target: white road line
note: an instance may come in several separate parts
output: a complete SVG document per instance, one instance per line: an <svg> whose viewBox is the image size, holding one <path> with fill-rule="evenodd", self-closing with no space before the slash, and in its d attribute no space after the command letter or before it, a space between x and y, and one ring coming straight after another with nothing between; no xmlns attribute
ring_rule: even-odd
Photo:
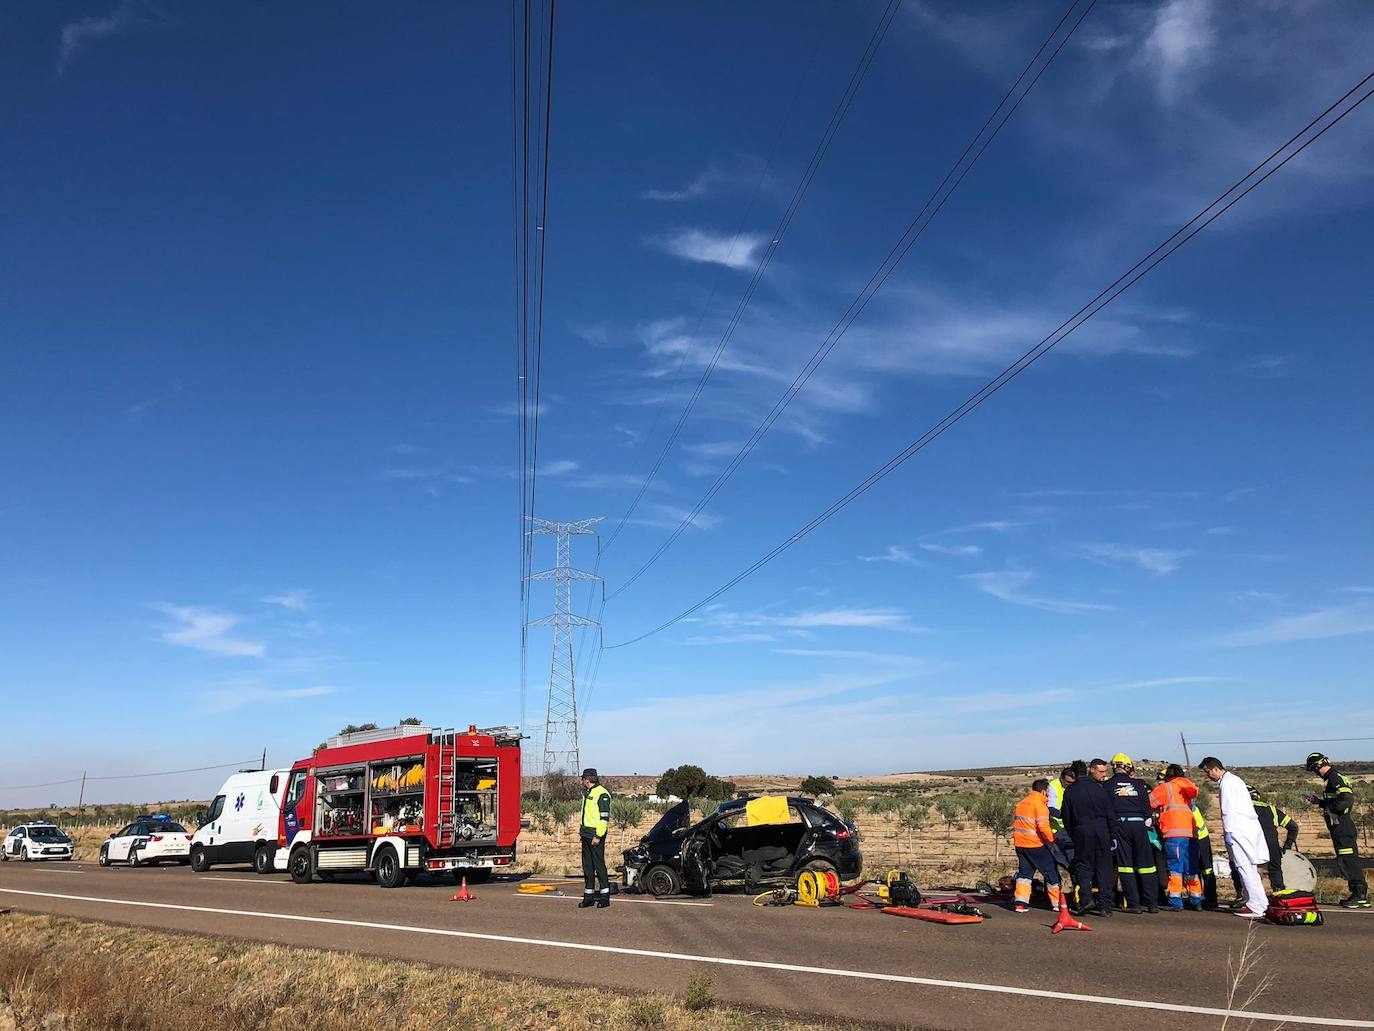
<svg viewBox="0 0 1374 1031"><path fill-rule="evenodd" d="M615 905L626 903L681 906L702 907L711 907L713 903L668 900L625 898L617 896ZM566 894L561 896L543 893L524 893L516 892L512 895L524 898L543 898L569 900L580 897L580 892L575 895Z"/></svg>
<svg viewBox="0 0 1374 1031"><path fill-rule="evenodd" d="M1226 1009L1018 987L884 973L642 949L449 929L315 916L105 898L0 888L0 893L32 897L145 908L359 928L627 956L678 961L954 989L1140 1009L1320 1026L1374 1028L1374 1021Z"/></svg>

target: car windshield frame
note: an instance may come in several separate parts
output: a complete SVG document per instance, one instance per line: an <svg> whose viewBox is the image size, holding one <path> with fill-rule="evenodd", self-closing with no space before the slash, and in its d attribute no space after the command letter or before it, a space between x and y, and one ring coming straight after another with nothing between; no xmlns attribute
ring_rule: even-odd
<svg viewBox="0 0 1374 1031"><path fill-rule="evenodd" d="M174 821L157 821L143 824L135 833L141 834L188 833L185 827Z"/></svg>
<svg viewBox="0 0 1374 1031"><path fill-rule="evenodd" d="M670 839L678 829L686 830L690 825L690 811L689 802L685 800L674 805L664 813L651 829L644 836L643 841L656 841Z"/></svg>
<svg viewBox="0 0 1374 1031"><path fill-rule="evenodd" d="M31 827L28 831L28 839L46 844L69 844L72 839L57 827Z"/></svg>

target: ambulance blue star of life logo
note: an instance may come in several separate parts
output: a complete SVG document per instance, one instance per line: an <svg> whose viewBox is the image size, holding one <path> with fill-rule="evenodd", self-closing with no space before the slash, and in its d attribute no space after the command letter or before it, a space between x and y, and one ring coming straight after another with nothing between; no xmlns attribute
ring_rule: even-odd
<svg viewBox="0 0 1374 1031"><path fill-rule="evenodd" d="M236 811L241 811L245 803L245 795L241 793L236 797L235 806Z"/></svg>

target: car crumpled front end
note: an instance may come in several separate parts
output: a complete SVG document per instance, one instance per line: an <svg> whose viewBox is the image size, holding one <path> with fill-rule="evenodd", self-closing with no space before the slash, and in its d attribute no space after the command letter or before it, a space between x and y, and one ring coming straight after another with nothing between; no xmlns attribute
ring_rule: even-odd
<svg viewBox="0 0 1374 1031"><path fill-rule="evenodd" d="M645 870L651 862L648 848L642 843L625 850L622 855L623 862L618 870L622 874L623 888L630 890L637 890Z"/></svg>

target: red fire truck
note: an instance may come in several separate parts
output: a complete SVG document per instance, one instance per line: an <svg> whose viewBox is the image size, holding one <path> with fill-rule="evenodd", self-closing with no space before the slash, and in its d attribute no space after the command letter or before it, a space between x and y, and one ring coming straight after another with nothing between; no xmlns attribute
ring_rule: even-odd
<svg viewBox="0 0 1374 1031"><path fill-rule="evenodd" d="M413 725L338 735L292 767L280 817L274 866L302 884L348 871L369 871L384 888L415 882L421 872L452 872L455 879L486 880L494 869L513 863L520 826L521 754L519 733L512 728L441 730Z"/></svg>

